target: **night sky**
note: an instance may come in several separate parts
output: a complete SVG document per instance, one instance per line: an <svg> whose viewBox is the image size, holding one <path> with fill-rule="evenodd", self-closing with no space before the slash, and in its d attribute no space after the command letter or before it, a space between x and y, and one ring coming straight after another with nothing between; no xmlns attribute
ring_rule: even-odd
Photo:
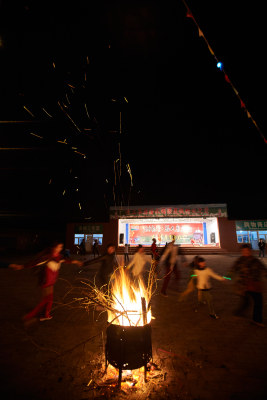
<svg viewBox="0 0 267 400"><path fill-rule="evenodd" d="M107 219L109 205L177 204L227 202L231 218L267 218L266 169L266 144L255 126L241 107L239 99L225 78L227 74L263 134L267 137L266 105L265 18L260 1L248 2L227 0L223 2L188 0L187 4L218 59L224 63L224 72L217 69L215 60L192 19L186 17L186 9L182 0L170 1L76 1L71 3L50 1L43 2L2 0L0 6L1 121L25 121L18 123L1 123L1 149L0 153L1 183L0 213L2 222L10 224L62 224L67 221L98 221Z"/></svg>

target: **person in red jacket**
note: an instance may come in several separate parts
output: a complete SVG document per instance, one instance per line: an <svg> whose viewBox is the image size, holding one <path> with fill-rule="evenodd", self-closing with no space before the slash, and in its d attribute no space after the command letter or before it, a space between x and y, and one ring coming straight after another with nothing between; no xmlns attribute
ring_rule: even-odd
<svg viewBox="0 0 267 400"><path fill-rule="evenodd" d="M63 243L57 242L49 249L44 251L35 259L28 263L24 265L24 268L30 268L38 266L40 268L39 275L39 283L41 288L42 294L41 300L37 306L31 311L23 317L24 323L38 317L40 321L50 320L52 318L51 314L50 314L53 302L53 298L54 286L57 280L60 267L62 263L74 263L80 266L83 264L78 260L64 259L62 254L63 248Z"/></svg>

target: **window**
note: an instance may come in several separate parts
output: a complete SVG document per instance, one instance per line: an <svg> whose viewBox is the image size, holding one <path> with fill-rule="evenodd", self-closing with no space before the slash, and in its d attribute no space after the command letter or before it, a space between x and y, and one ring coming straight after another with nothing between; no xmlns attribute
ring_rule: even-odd
<svg viewBox="0 0 267 400"><path fill-rule="evenodd" d="M94 240L97 239L99 245L102 245L103 239L103 234L75 234L74 239L74 244L76 245L80 245L80 244L84 238L85 242L89 241L93 243Z"/></svg>
<svg viewBox="0 0 267 400"><path fill-rule="evenodd" d="M236 231L237 237L237 242L240 243L247 243L249 242L249 238L248 233L247 231Z"/></svg>
<svg viewBox="0 0 267 400"><path fill-rule="evenodd" d="M99 245L102 245L103 238L103 234L93 234L93 238L95 241L95 239L97 240Z"/></svg>
<svg viewBox="0 0 267 400"><path fill-rule="evenodd" d="M77 245L79 245L84 238L84 234L75 234L74 240L74 244Z"/></svg>

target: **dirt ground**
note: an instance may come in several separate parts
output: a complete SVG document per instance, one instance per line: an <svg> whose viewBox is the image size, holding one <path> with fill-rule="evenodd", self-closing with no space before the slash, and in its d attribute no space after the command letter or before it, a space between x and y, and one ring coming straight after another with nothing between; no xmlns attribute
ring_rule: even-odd
<svg viewBox="0 0 267 400"><path fill-rule="evenodd" d="M80 273L80 268L75 265L64 264L60 272L60 277L55 288L55 300L52 311L53 320L42 322L37 321L25 330L20 318L28 311L35 306L39 298L37 277L33 270L14 271L5 269L0 269L1 299L1 329L0 333L1 351L0 357L1 371L1 399L53 400L57 399L76 400L113 398L122 399L127 397L134 399L231 400L267 399L267 328L261 328L251 324L251 309L246 318L235 319L232 314L240 299L233 293L230 281L223 282L213 281L213 297L215 309L220 319L214 320L209 317L207 306L203 305L196 314L195 306L196 293L192 294L183 302L178 302L178 293L186 288L189 269L180 267L182 278L178 281L171 279L166 298L156 293L152 302L152 311L155 318L152 322L153 361L161 368L157 376L149 378L149 382L127 391L108 390L96 384L100 371L104 364L104 355L103 350L105 342L106 314L98 312L88 312L79 306L75 299L81 296L82 279L92 279L98 267L97 263ZM236 255L205 256L208 265L220 274L224 275L236 259ZM267 316L267 294L265 289L264 298L264 311ZM22 258L9 256L12 261L21 262Z"/></svg>

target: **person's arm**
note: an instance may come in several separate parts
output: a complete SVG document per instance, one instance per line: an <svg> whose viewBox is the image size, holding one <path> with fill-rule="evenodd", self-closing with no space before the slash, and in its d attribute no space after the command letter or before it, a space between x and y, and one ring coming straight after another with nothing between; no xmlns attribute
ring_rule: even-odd
<svg viewBox="0 0 267 400"><path fill-rule="evenodd" d="M24 268L24 266L20 264L10 264L9 263L8 268L10 268L17 271L18 270L20 270Z"/></svg>
<svg viewBox="0 0 267 400"><path fill-rule="evenodd" d="M133 257L132 261L130 261L126 268L127 269L129 269L135 264L137 256L137 253L135 253Z"/></svg>
<svg viewBox="0 0 267 400"><path fill-rule="evenodd" d="M83 265L83 262L79 261L81 260L71 259L64 259L60 262L68 264L75 264L80 267L81 266Z"/></svg>
<svg viewBox="0 0 267 400"><path fill-rule="evenodd" d="M209 270L209 276L213 278L218 280L223 281L225 280L225 278L216 273L211 269L209 267L208 272Z"/></svg>
<svg viewBox="0 0 267 400"><path fill-rule="evenodd" d="M24 268L23 265L10 263L4 262L0 262L0 268L10 268L14 270L20 270Z"/></svg>

